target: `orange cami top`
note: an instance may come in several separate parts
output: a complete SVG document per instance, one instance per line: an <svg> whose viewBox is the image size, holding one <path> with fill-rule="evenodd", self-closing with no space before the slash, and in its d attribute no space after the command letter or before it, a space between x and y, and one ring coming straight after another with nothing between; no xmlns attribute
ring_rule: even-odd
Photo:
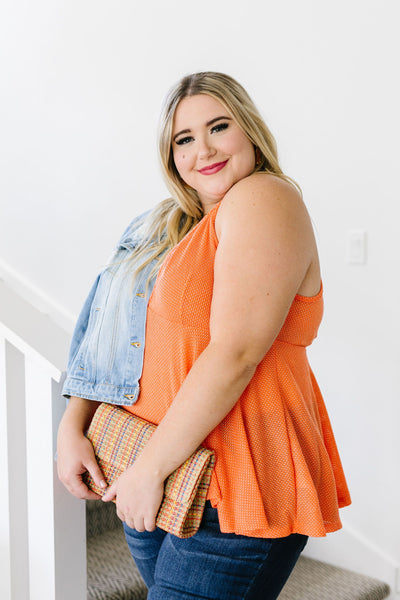
<svg viewBox="0 0 400 600"><path fill-rule="evenodd" d="M307 360L306 349L316 336L323 312L322 289L315 297L296 296L281 330L272 346L258 366L252 379L232 410L204 441L204 445L215 452L216 462L208 496L213 506L217 507L221 531L257 537L276 538L298 533L310 536L323 536L342 527L337 509L351 502L330 422L320 391ZM161 267L148 306L143 374L140 382L141 390L137 403L126 410L156 424L161 421L193 364L210 341L209 324L213 285L213 267L218 241L215 230L215 220L219 203L185 237L168 255Z"/></svg>

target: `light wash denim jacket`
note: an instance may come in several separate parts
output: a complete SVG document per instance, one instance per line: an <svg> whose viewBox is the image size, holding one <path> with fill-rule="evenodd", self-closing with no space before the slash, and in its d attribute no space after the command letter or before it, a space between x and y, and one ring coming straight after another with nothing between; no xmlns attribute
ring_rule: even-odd
<svg viewBox="0 0 400 600"><path fill-rule="evenodd" d="M147 277L154 265L154 260L134 278L128 261L133 249L143 237L143 218L147 216L148 211L133 220L124 232L107 265L98 275L82 309L75 327L71 343L66 378L62 392L65 397L73 396L120 405L131 405L137 400L139 393L139 379L142 372L148 299L154 286L154 279L146 286Z"/></svg>

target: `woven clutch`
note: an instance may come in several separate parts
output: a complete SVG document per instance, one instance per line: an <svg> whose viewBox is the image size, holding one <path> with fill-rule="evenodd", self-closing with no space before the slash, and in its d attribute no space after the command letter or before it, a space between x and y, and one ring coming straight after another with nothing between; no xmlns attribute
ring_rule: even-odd
<svg viewBox="0 0 400 600"><path fill-rule="evenodd" d="M215 459L213 452L203 447L201 447L168 477L165 483L164 496L156 520L156 526L181 538L189 537L195 534L199 527L203 513ZM96 411L86 435L93 445L97 461L104 475L107 485L111 485L135 460L156 428L156 426L118 407L102 402ZM99 495L104 495L105 490L98 487L88 472L83 475L83 480L88 487Z"/></svg>

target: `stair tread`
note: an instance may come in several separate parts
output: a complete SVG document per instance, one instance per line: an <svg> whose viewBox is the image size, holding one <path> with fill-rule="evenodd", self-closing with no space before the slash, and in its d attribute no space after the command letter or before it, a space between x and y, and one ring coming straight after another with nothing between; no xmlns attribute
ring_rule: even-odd
<svg viewBox="0 0 400 600"><path fill-rule="evenodd" d="M130 554L123 531L122 524L118 527L87 539L87 600L144 600L147 596L147 589Z"/></svg>
<svg viewBox="0 0 400 600"><path fill-rule="evenodd" d="M290 577L279 596L279 600L331 600L335 597L335 600L382 600L390 594L390 587L385 583L370 577L316 560L301 556L296 564Z"/></svg>
<svg viewBox="0 0 400 600"><path fill-rule="evenodd" d="M87 538L101 534L121 526L121 522L116 513L116 508L115 503L111 502L106 503L99 500L86 500L86 530Z"/></svg>

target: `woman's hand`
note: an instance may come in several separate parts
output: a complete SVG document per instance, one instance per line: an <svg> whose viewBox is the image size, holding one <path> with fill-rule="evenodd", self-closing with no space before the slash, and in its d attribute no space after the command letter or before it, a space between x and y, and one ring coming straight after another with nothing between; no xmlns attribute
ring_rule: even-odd
<svg viewBox="0 0 400 600"><path fill-rule="evenodd" d="M97 463L91 442L82 434L77 433L66 435L60 435L58 440L57 463L58 475L60 480L71 494L80 499L100 499L99 495L89 490L82 480L82 474L88 471L98 486L102 488L106 488L106 483L103 475Z"/></svg>
<svg viewBox="0 0 400 600"><path fill-rule="evenodd" d="M100 403L72 396L61 421L58 432L57 445L57 466L59 478L71 494L81 499L100 499L99 495L89 490L82 480L82 474L87 470L100 488L106 488L106 483L96 460L92 444L84 435L97 408Z"/></svg>
<svg viewBox="0 0 400 600"><path fill-rule="evenodd" d="M147 531L153 531L156 527L156 517L163 498L164 488L164 481L159 477L155 476L152 471L137 462L126 470L111 486L103 497L102 501L110 501L116 498L117 516L131 528L140 532Z"/></svg>

